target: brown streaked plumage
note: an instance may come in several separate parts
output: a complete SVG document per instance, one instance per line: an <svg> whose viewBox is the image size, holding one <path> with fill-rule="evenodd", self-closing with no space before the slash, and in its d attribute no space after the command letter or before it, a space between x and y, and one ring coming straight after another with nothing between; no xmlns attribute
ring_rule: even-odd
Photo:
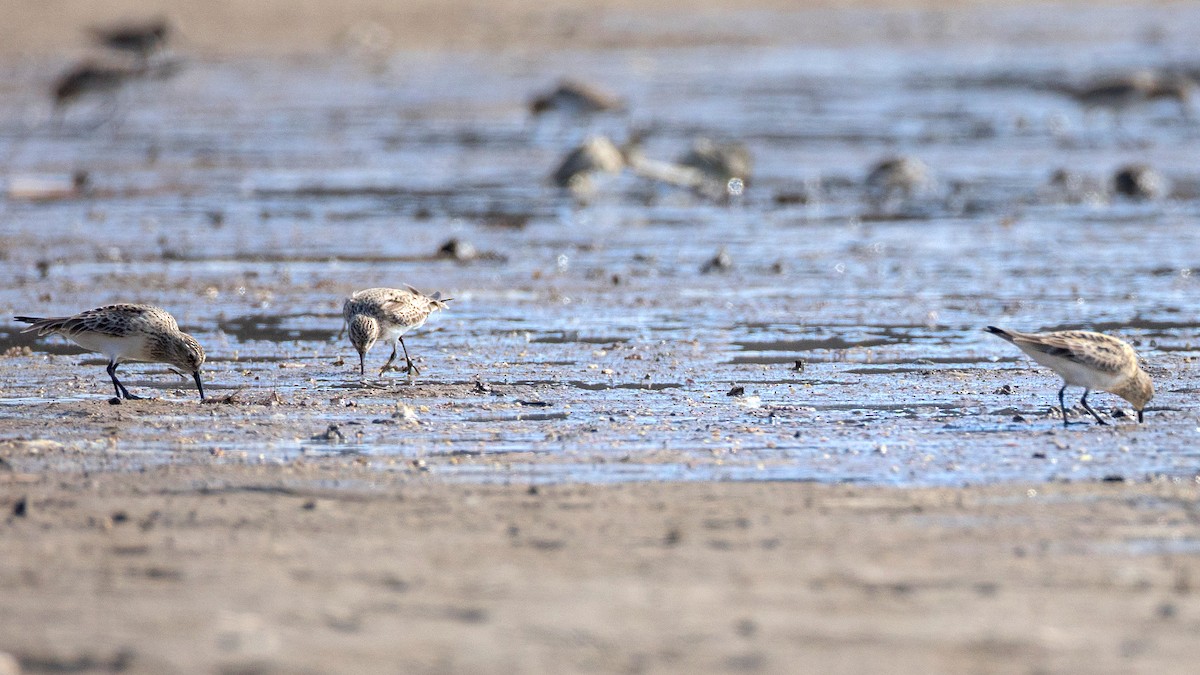
<svg viewBox="0 0 1200 675"><path fill-rule="evenodd" d="M117 378L116 367L126 361L164 363L191 374L203 401L204 395L199 369L205 360L204 350L192 336L180 330L174 318L163 309L150 305L116 304L88 310L72 316L47 318L18 316L13 319L31 325L21 332L36 331L39 337L58 333L86 350L103 354L109 361L107 369L116 392L115 401L136 399Z"/></svg>
<svg viewBox="0 0 1200 675"><path fill-rule="evenodd" d="M1043 333L1024 333L988 326L986 330L1014 344L1038 363L1052 369L1062 377L1064 382L1059 394L1064 426L1068 424L1064 398L1067 386L1082 386L1085 390L1080 403L1102 425L1106 424L1087 402L1087 396L1093 388L1118 395L1133 405L1138 414L1139 423L1143 421L1143 410L1154 394L1153 385L1148 375L1141 369L1136 352L1127 342L1111 336L1089 331L1062 331Z"/></svg>
<svg viewBox="0 0 1200 675"><path fill-rule="evenodd" d="M427 295L410 287L404 289L374 288L357 291L345 300L343 307L344 326L349 328L350 339L360 358L360 374L365 376L365 355L377 341L393 342L392 353L380 371L380 375L387 371L397 356L397 343L403 349L406 364L402 371L412 375L419 374L419 370L409 356L403 340L404 333L423 325L432 312L445 308L450 298L441 299L439 294Z"/></svg>

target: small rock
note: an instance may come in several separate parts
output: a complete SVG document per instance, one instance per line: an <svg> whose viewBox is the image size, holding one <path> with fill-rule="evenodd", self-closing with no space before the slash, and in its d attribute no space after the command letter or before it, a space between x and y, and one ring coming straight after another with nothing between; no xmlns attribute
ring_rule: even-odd
<svg viewBox="0 0 1200 675"><path fill-rule="evenodd" d="M456 238L451 238L441 245L437 251L436 257L443 259L449 259L463 262L473 260L479 257L478 251L474 245L467 241Z"/></svg>
<svg viewBox="0 0 1200 675"><path fill-rule="evenodd" d="M23 496L16 501L12 508L12 515L16 517L26 517L28 514L28 498Z"/></svg>
<svg viewBox="0 0 1200 675"><path fill-rule="evenodd" d="M1010 384L1006 384L992 392L997 395L1010 395L1014 393L1014 388Z"/></svg>
<svg viewBox="0 0 1200 675"><path fill-rule="evenodd" d="M492 388L490 384L481 380L476 380L474 384L473 389L474 393L484 394L488 394L492 393Z"/></svg>
<svg viewBox="0 0 1200 675"><path fill-rule="evenodd" d="M725 248L721 248L714 257L702 265L700 272L706 274L716 272L726 272L732 269L733 265L733 261L729 253Z"/></svg>
<svg viewBox="0 0 1200 675"><path fill-rule="evenodd" d="M1106 475L1102 478L1102 482L1111 483L1124 483L1126 479L1123 475L1115 474Z"/></svg>
<svg viewBox="0 0 1200 675"><path fill-rule="evenodd" d="M796 372L804 372L807 364L805 360L802 359L794 361L794 365L792 366L791 371Z"/></svg>
<svg viewBox="0 0 1200 675"><path fill-rule="evenodd" d="M744 386L738 385L734 385L726 394L726 396L733 397L740 397L745 395L746 391Z"/></svg>
<svg viewBox="0 0 1200 675"><path fill-rule="evenodd" d="M1119 194L1137 200L1155 200L1166 196L1169 190L1169 184L1166 178L1160 173L1145 164L1135 164L1122 167L1113 177L1113 189Z"/></svg>

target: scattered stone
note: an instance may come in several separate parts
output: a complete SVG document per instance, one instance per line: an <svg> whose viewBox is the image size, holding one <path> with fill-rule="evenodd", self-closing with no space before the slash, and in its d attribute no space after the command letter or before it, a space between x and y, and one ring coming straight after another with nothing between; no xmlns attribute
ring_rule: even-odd
<svg viewBox="0 0 1200 675"><path fill-rule="evenodd" d="M745 395L746 391L744 386L738 385L734 385L726 394L726 396L733 397L740 397Z"/></svg>
<svg viewBox="0 0 1200 675"><path fill-rule="evenodd" d="M28 498L23 496L14 503L11 513L14 517L26 517L28 514Z"/></svg>
<svg viewBox="0 0 1200 675"><path fill-rule="evenodd" d="M993 394L1000 395L1010 395L1014 393L1014 388L1009 384L1005 384L994 391Z"/></svg>
<svg viewBox="0 0 1200 675"><path fill-rule="evenodd" d="M1110 474L1106 475L1102 478L1102 482L1109 483L1124 483L1126 480L1124 476L1119 474Z"/></svg>
<svg viewBox="0 0 1200 675"><path fill-rule="evenodd" d="M492 388L490 384L481 380L477 379L474 384L473 389L473 393L484 394L492 394Z"/></svg>
<svg viewBox="0 0 1200 675"><path fill-rule="evenodd" d="M804 359L794 360L794 365L789 369L793 372L804 372L808 363Z"/></svg>
<svg viewBox="0 0 1200 675"><path fill-rule="evenodd" d="M473 260L479 257L478 251L474 245L467 241L455 237L449 239L438 248L436 257L443 259L449 259L464 262Z"/></svg>
<svg viewBox="0 0 1200 675"><path fill-rule="evenodd" d="M726 272L732 269L733 265L733 259L725 248L721 248L715 256L703 264L700 271L705 274L717 272Z"/></svg>
<svg viewBox="0 0 1200 675"><path fill-rule="evenodd" d="M1123 167L1116 172L1113 179L1113 189L1119 194L1135 200L1155 200L1164 197L1169 191L1169 182L1162 174L1145 164L1134 164Z"/></svg>
<svg viewBox="0 0 1200 675"><path fill-rule="evenodd" d="M317 507L317 501L314 499L307 499L302 505L302 509L307 510L315 510Z"/></svg>

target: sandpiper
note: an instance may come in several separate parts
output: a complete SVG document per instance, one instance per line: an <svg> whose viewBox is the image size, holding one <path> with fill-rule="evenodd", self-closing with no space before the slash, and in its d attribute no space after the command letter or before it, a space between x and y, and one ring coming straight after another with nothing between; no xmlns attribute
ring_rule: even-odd
<svg viewBox="0 0 1200 675"><path fill-rule="evenodd" d="M357 291L346 299L343 308L344 325L349 327L350 341L360 356L360 374L365 376L365 355L377 341L393 342L392 353L380 371L380 375L387 371L397 356L396 343L403 349L406 366L400 371L413 375L419 374L419 370L410 358L403 340L404 333L423 325L432 312L445 308L450 298L441 299L439 294L427 295L409 286L404 289L374 288Z"/></svg>
<svg viewBox="0 0 1200 675"><path fill-rule="evenodd" d="M126 23L91 29L92 35L98 43L110 49L127 52L143 60L166 44L170 30L169 25L165 19L159 18L140 23Z"/></svg>
<svg viewBox="0 0 1200 675"><path fill-rule="evenodd" d="M1062 377L1064 383L1058 394L1063 417L1064 426L1068 425L1064 397L1067 386L1082 386L1085 390L1080 403L1102 425L1107 424L1087 402L1087 395L1094 389L1111 392L1131 403L1137 412L1139 424L1143 421L1143 409L1153 396L1153 385L1148 375L1141 369L1136 352L1127 342L1111 336L1089 331L1062 331L1042 333L1025 333L989 326L985 329L1016 345L1036 362L1053 370Z"/></svg>
<svg viewBox="0 0 1200 675"><path fill-rule="evenodd" d="M579 81L563 80L549 92L536 96L530 104L530 111L536 115L552 111L562 111L574 114L587 114L599 112L624 110L625 104L620 98L591 85Z"/></svg>
<svg viewBox="0 0 1200 675"><path fill-rule="evenodd" d="M142 75L145 69L123 65L105 64L89 61L85 61L75 66L63 74L55 83L52 92L56 107L61 107L73 102L86 94L97 92L112 93L128 80Z"/></svg>
<svg viewBox="0 0 1200 675"><path fill-rule="evenodd" d="M1149 70L1142 70L1120 77L1099 81L1078 89L1066 89L1085 109L1107 108L1116 113L1141 105L1160 100L1174 100L1179 106L1181 111L1186 115L1195 85L1186 76Z"/></svg>
<svg viewBox="0 0 1200 675"><path fill-rule="evenodd" d="M38 337L58 333L86 350L100 353L108 358L107 370L117 394L111 402L118 402L122 399L133 400L140 398L131 394L116 376L116 368L122 363L128 361L164 363L192 375L202 401L204 393L199 370L205 359L205 352L195 338L180 330L174 318L166 310L150 305L116 304L85 311L73 316L48 318L17 316L15 320L32 325L21 332L37 331Z"/></svg>

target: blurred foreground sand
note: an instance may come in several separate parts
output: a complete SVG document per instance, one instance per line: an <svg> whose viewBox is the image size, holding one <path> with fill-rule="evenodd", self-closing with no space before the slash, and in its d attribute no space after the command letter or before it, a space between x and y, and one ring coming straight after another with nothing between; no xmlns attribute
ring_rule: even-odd
<svg viewBox="0 0 1200 675"><path fill-rule="evenodd" d="M0 57L70 54L87 48L86 30L124 20L167 17L178 30L177 48L202 55L271 54L312 54L364 42L374 48L392 50L455 50L662 47L719 43L834 43L847 39L873 40L914 30L903 23L870 27L860 24L853 12L876 9L902 16L917 16L917 22L938 25L941 13L992 7L1014 7L1014 3L943 0L859 0L852 2L765 0L672 0L650 3L627 0L574 1L570 0L454 0L446 3L435 0L348 0L339 3L316 0L208 0L200 3L177 0L56 0L52 2L8 2L0 10ZM808 11L828 14L837 9L853 11L834 22L805 20ZM1024 1L1036 13L1047 5Z"/></svg>

